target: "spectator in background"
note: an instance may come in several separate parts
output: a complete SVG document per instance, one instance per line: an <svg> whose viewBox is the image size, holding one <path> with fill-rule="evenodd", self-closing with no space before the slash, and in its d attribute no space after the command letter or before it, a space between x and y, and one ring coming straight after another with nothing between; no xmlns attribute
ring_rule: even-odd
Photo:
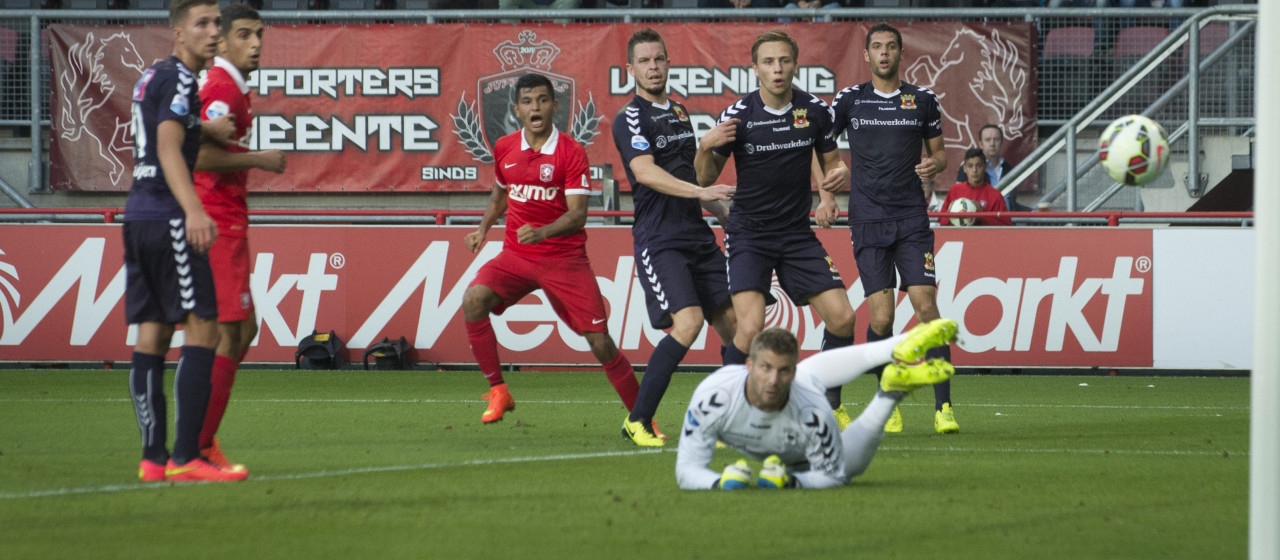
<svg viewBox="0 0 1280 560"><path fill-rule="evenodd" d="M1004 141L1002 128L995 124L989 124L982 127L979 132L979 146L986 159L986 175L991 186L995 187L1007 173L1013 169L1013 165L1001 156ZM1005 198L1006 207L1011 211L1030 211L1030 208L1022 205L1017 202L1015 194L1011 192ZM965 169L961 168L957 173L956 182L961 183L965 182L967 178ZM942 208L946 208L945 203Z"/></svg>
<svg viewBox="0 0 1280 560"><path fill-rule="evenodd" d="M1007 210L1004 198L988 181L987 159L982 149L972 147L966 151L961 171L967 179L951 186L941 207L945 212L956 199L967 198L975 203L979 212L1002 212ZM975 219L974 225L987 226L1008 226L1013 224L1010 218L990 218L984 217ZM939 225L951 225L950 218L939 218Z"/></svg>

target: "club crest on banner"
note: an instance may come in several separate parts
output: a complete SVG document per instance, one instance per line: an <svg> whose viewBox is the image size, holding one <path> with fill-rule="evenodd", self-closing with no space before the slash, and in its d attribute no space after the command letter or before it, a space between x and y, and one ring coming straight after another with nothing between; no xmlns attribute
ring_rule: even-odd
<svg viewBox="0 0 1280 560"><path fill-rule="evenodd" d="M602 118L597 113L593 97L589 94L585 104L577 100L574 78L552 72L552 63L561 54L561 49L549 40L537 41L537 34L531 30L522 30L518 36L518 43L506 39L492 50L499 64L499 72L478 78L475 101L468 103L465 92L459 101L456 114L451 115L459 141L477 162L493 163L492 147L498 138L519 130L521 125L512 108L515 82L523 73L535 72L550 78L559 107L552 123L584 146L589 146L597 135Z"/></svg>

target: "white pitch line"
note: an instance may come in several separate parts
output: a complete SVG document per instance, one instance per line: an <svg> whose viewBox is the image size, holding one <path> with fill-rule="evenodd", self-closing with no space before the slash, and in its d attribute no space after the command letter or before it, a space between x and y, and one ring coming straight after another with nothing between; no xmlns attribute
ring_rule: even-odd
<svg viewBox="0 0 1280 560"><path fill-rule="evenodd" d="M674 452L674 449L643 449L645 450L613 451L590 453L500 458L494 459L478 459L450 462L425 463L412 465L395 465L376 467L367 467L251 477L245 482L256 482L280 480L296 480L379 473L459 467L549 461L560 461ZM119 484L91 487L63 488L12 493L0 493L0 500L124 492L207 484L209 483L185 483L155 482L151 483Z"/></svg>
<svg viewBox="0 0 1280 560"><path fill-rule="evenodd" d="M396 465L261 476L252 477L247 482L286 480L296 480L419 470L428 470L457 467L585 459L665 453L672 453L675 448L641 450L517 457L490 459L479 459L451 462L426 463L411 465ZM918 447L889 445L878 448L882 452L969 452L1025 454L1138 455L1196 457L1208 456L1221 456L1222 452L1173 450L1060 449L972 448L945 446ZM11 493L0 493L0 500L24 499L73 495L101 494L175 487L189 485L161 482L153 483L119 484L91 487L67 488ZM1248 456L1248 452L1228 451L1228 455Z"/></svg>
<svg viewBox="0 0 1280 560"><path fill-rule="evenodd" d="M979 408L1038 408L1061 409L1105 409L1128 410L1233 410L1246 411L1251 409L1247 406L1170 406L1114 405L1055 404L972 403L961 403L958 408L974 407ZM480 399L362 399L357 398L339 399L309 399L301 398L279 399L251 398L236 398L234 402L292 404L473 404L486 402ZM60 402L85 402L118 403L130 402L128 398L54 398L28 399L0 398L0 402L25 403ZM539 404L593 405L603 405L618 404L616 400L597 401L591 400L533 400L521 399L520 403ZM918 403L904 402L900 406L933 406L933 403ZM850 401L842 404L859 406L867 403ZM686 404L680 401L670 401L679 404Z"/></svg>
<svg viewBox="0 0 1280 560"><path fill-rule="evenodd" d="M1127 450L1105 449L1030 449L1008 448L969 448L948 446L918 447L882 445L878 451L935 452L968 452L1001 453L1046 454L1060 454L1105 455L1109 454L1124 455L1188 456L1222 456L1224 452L1232 456L1247 456L1248 452L1238 451L1196 451L1174 450Z"/></svg>

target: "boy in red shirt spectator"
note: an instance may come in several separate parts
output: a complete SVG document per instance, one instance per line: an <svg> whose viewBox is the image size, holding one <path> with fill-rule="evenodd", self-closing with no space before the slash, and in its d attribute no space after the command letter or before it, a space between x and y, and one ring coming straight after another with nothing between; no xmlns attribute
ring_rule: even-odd
<svg viewBox="0 0 1280 560"><path fill-rule="evenodd" d="M968 198L976 204L979 212L1008 212L1004 198L988 181L986 157L980 148L970 148L965 153L963 168L967 181L957 183L950 187L942 206L943 211L948 211L953 201L962 198ZM974 225L987 226L1012 225L1011 219L1006 217L984 217L976 219ZM943 217L938 219L940 225L951 225L950 218Z"/></svg>

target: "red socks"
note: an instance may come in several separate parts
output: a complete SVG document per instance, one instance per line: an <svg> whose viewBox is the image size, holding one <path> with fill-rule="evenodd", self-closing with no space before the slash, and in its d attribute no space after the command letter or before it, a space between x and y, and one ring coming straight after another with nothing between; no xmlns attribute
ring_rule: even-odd
<svg viewBox="0 0 1280 560"><path fill-rule="evenodd" d="M639 390L639 385L631 364L622 353L618 352L613 360L603 365L606 374L610 382L626 407L628 411L634 408Z"/></svg>
<svg viewBox="0 0 1280 560"><path fill-rule="evenodd" d="M199 445L202 449L211 446L227 407L236 372L238 368L238 362L226 357L217 355L214 359L211 377L211 391L202 429L199 438Z"/></svg>
<svg viewBox="0 0 1280 560"><path fill-rule="evenodd" d="M491 386L504 383L498 353L498 344L490 321L487 317L479 321L466 323L466 329L469 343L480 370L484 375Z"/></svg>

